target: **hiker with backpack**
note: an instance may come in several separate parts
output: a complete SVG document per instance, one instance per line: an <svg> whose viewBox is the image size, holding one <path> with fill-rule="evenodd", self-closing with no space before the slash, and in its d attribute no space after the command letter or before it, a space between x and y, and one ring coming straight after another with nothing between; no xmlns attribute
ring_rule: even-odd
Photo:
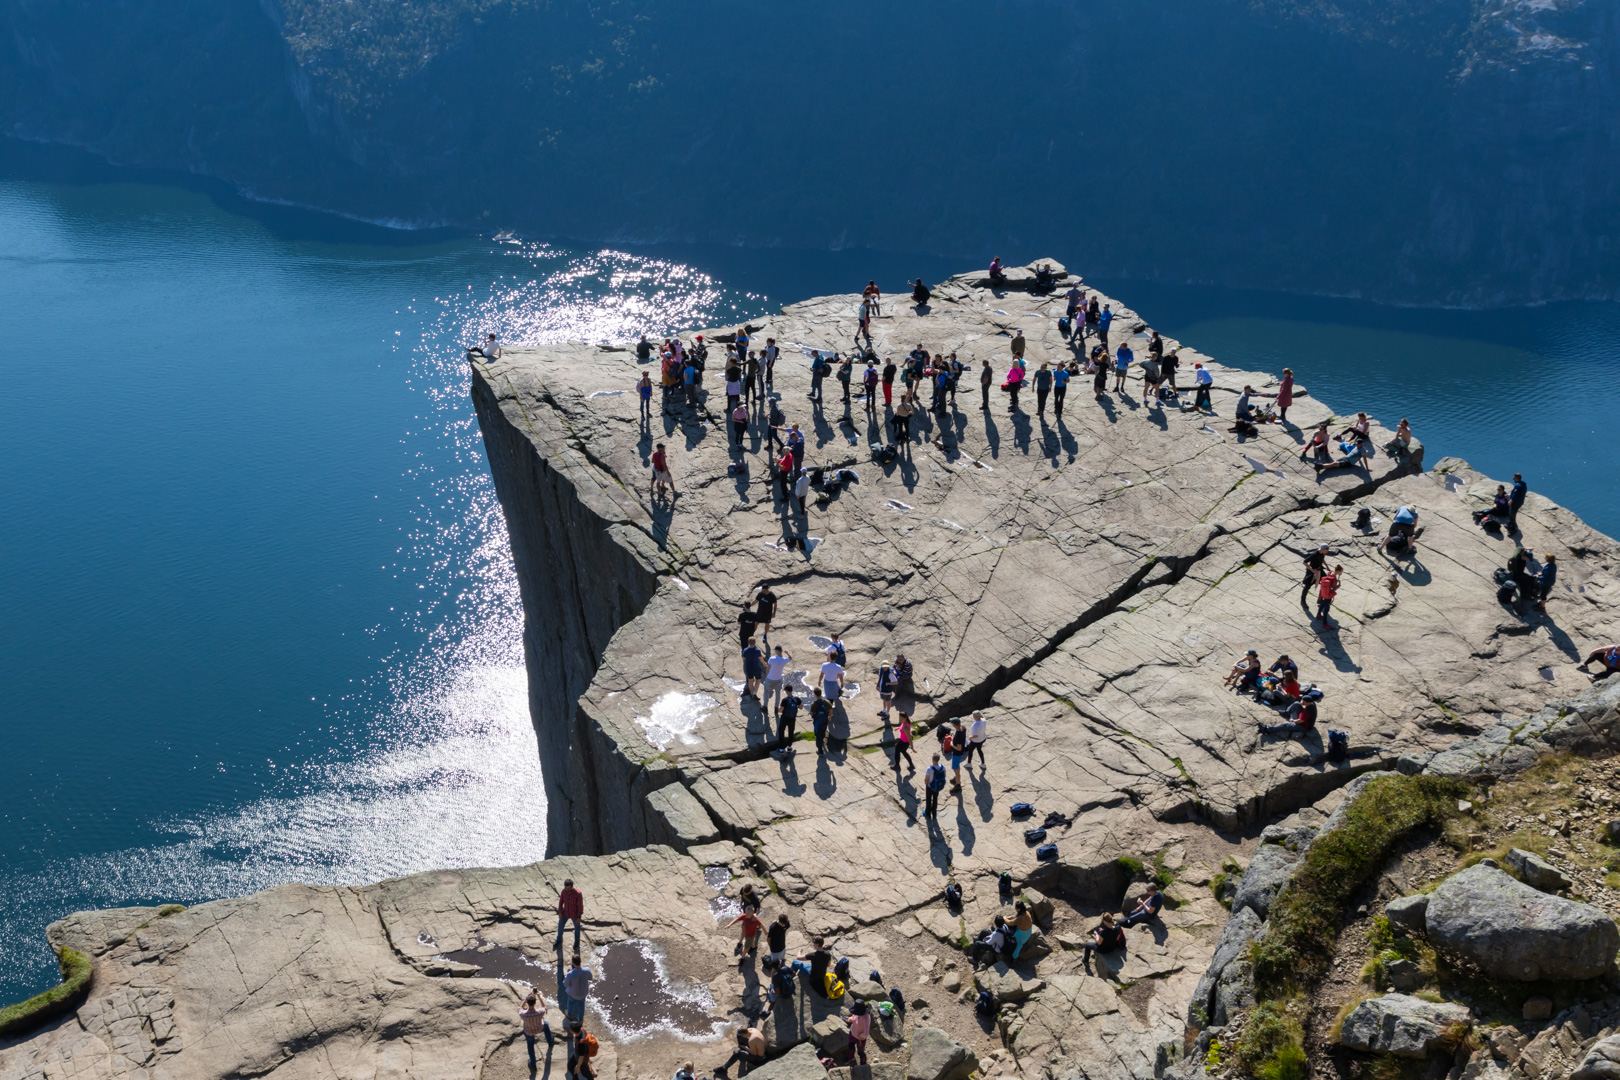
<svg viewBox="0 0 1620 1080"><path fill-rule="evenodd" d="M767 993L767 1003L760 1015L761 1020L770 1015L778 1002L790 999L794 996L797 973L793 967L788 965L780 965L775 968Z"/></svg>
<svg viewBox="0 0 1620 1080"><path fill-rule="evenodd" d="M791 753L790 746L796 734L796 722L798 713L803 704L801 699L795 694L792 686L788 686L776 710L776 733L778 741L784 751Z"/></svg>
<svg viewBox="0 0 1620 1080"><path fill-rule="evenodd" d="M813 950L800 956L796 962L800 970L808 975L812 991L821 997L826 998L826 978L832 965L832 954L826 949L824 937L818 935L812 938Z"/></svg>
<svg viewBox="0 0 1620 1080"><path fill-rule="evenodd" d="M585 1030L582 1019L576 1019L571 1026L570 1048L566 1074L570 1077L595 1080L596 1075L590 1063L599 1052L600 1047L597 1038Z"/></svg>
<svg viewBox="0 0 1620 1080"><path fill-rule="evenodd" d="M925 771L925 817L937 818L939 793L944 789L946 782L946 770L941 761L941 754L935 753L932 757L932 763Z"/></svg>
<svg viewBox="0 0 1620 1080"><path fill-rule="evenodd" d="M810 715L818 756L824 755L826 751L826 740L832 714L832 705L823 695L821 687L813 688L813 699L810 705Z"/></svg>

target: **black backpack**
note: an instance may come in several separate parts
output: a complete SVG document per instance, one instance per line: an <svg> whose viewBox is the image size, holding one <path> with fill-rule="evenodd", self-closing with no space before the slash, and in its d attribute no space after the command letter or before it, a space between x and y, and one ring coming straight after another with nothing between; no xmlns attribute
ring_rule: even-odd
<svg viewBox="0 0 1620 1080"><path fill-rule="evenodd" d="M1347 760L1349 755L1348 733L1340 730L1329 729L1327 755L1329 761L1340 762Z"/></svg>
<svg viewBox="0 0 1620 1080"><path fill-rule="evenodd" d="M1038 860L1045 860L1056 859L1058 856L1058 848L1056 844L1046 844L1036 849L1035 853Z"/></svg>
<svg viewBox="0 0 1620 1080"><path fill-rule="evenodd" d="M1035 807L1029 803L1020 802L1012 805L1010 812L1013 818L1023 818L1028 817L1033 814Z"/></svg>
<svg viewBox="0 0 1620 1080"><path fill-rule="evenodd" d="M778 972L773 981L773 987L778 998L791 998L794 994L794 985L796 981L796 971L791 967L783 967Z"/></svg>
<svg viewBox="0 0 1620 1080"><path fill-rule="evenodd" d="M1045 840L1047 833L1046 828L1033 828L1024 830L1024 838L1027 845L1033 845L1038 844Z"/></svg>
<svg viewBox="0 0 1620 1080"><path fill-rule="evenodd" d="M978 994L974 1010L981 1015L993 1015L996 1011L996 1005L994 997L989 991L981 990Z"/></svg>
<svg viewBox="0 0 1620 1080"><path fill-rule="evenodd" d="M1002 897L1012 897L1014 890L1013 879L1010 872L1003 871L999 879L999 892Z"/></svg>

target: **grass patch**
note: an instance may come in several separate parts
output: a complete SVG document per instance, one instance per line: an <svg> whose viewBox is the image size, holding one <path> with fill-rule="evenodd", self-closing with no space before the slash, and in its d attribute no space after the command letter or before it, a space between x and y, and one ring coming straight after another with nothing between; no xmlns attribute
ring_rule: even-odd
<svg viewBox="0 0 1620 1080"><path fill-rule="evenodd" d="M1256 1006L1249 1012L1244 1030L1232 1050L1232 1060L1244 1074L1264 1080L1306 1080L1309 1074L1308 1065L1303 1048L1303 1029L1297 1014L1302 1010L1302 1001L1295 999L1288 1001L1266 1001Z"/></svg>
<svg viewBox="0 0 1620 1080"><path fill-rule="evenodd" d="M58 951L59 966L63 983L22 1002L0 1009L0 1038L10 1038L27 1032L49 1021L75 1010L88 993L93 973L93 967L89 958L76 950L65 947Z"/></svg>
<svg viewBox="0 0 1620 1080"><path fill-rule="evenodd" d="M1133 880L1143 872L1144 864L1142 860L1132 856L1121 856L1116 859L1116 864Z"/></svg>
<svg viewBox="0 0 1620 1080"><path fill-rule="evenodd" d="M185 905L175 904L163 905L157 910L157 918L166 918L180 913L186 910Z"/></svg>
<svg viewBox="0 0 1620 1080"><path fill-rule="evenodd" d="M1157 883L1161 889L1167 889L1175 880L1175 873L1165 866L1165 853L1161 851L1154 854L1152 858L1153 872L1150 879Z"/></svg>
<svg viewBox="0 0 1620 1080"><path fill-rule="evenodd" d="M1441 825L1456 812L1456 801L1468 792L1465 782L1444 777L1390 775L1374 779L1345 810L1343 825L1314 841L1293 877L1272 906L1266 934L1252 952L1258 998L1282 999L1291 988L1315 982L1329 969L1347 898L1381 868L1392 845L1413 829L1425 825Z"/></svg>

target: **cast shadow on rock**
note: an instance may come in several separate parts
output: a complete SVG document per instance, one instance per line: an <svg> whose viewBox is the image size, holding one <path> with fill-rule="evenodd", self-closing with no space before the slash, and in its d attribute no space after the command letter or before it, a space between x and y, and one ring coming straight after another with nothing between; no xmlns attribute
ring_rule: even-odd
<svg viewBox="0 0 1620 1080"><path fill-rule="evenodd" d="M797 753L781 756L778 760L783 782L783 793L791 797L796 797L805 793L808 789L800 779L796 767Z"/></svg>
<svg viewBox="0 0 1620 1080"><path fill-rule="evenodd" d="M836 778L833 773L831 763L825 755L818 754L816 761L816 778L813 786L813 790L819 799L825 800L830 799L837 789Z"/></svg>

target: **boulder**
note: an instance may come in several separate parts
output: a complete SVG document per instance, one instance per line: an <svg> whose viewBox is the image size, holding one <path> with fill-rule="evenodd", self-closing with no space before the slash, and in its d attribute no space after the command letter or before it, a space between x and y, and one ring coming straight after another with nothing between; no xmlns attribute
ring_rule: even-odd
<svg viewBox="0 0 1620 1080"><path fill-rule="evenodd" d="M752 1080L824 1080L828 1073L808 1043L801 1043L784 1055L752 1070L747 1074Z"/></svg>
<svg viewBox="0 0 1620 1080"><path fill-rule="evenodd" d="M858 999L871 1001L876 1000L889 1000L889 991L880 983L869 980L862 980L848 984L846 992L849 996Z"/></svg>
<svg viewBox="0 0 1620 1080"><path fill-rule="evenodd" d="M1433 1051L1445 1048L1447 1030L1454 1024L1471 1022L1471 1013L1466 1007L1450 1003L1433 1003L1403 994L1395 993L1361 1002L1346 1016L1341 1029L1340 1043L1350 1049L1385 1053L1408 1058L1424 1058Z"/></svg>
<svg viewBox="0 0 1620 1080"><path fill-rule="evenodd" d="M1620 1033L1601 1040L1592 1046L1580 1064L1570 1075L1569 1080L1620 1080Z"/></svg>
<svg viewBox="0 0 1620 1080"><path fill-rule="evenodd" d="M991 992L998 1002L1021 1001L1044 988L1046 982L1032 974L1023 974L1006 963L1002 962L976 973L974 977L975 985L979 990Z"/></svg>
<svg viewBox="0 0 1620 1080"><path fill-rule="evenodd" d="M1189 1007L1188 1023L1201 1028L1214 1022L1216 990L1223 972L1228 965L1246 954L1250 945L1262 930L1263 924L1259 916L1248 907L1236 911L1228 921L1218 940L1214 954L1194 992Z"/></svg>
<svg viewBox="0 0 1620 1080"><path fill-rule="evenodd" d="M1611 971L1620 938L1620 930L1609 916L1595 907L1542 893L1518 881L1501 870L1480 864L1462 871L1443 882L1431 896L1426 915L1428 938L1438 950L1463 958L1493 977L1527 981L1543 979L1590 979Z"/></svg>
<svg viewBox="0 0 1620 1080"><path fill-rule="evenodd" d="M911 1042L910 1056L906 1072L906 1080L964 1080L979 1067L978 1058L970 1048L954 1040L942 1030L932 1027L920 1027L914 1032Z"/></svg>
<svg viewBox="0 0 1620 1080"><path fill-rule="evenodd" d="M1277 894L1285 884L1300 858L1299 854L1281 843L1260 845L1237 886L1232 905L1234 912L1242 908L1250 908L1263 919L1268 915L1269 909Z"/></svg>
<svg viewBox="0 0 1620 1080"><path fill-rule="evenodd" d="M1523 1005L1522 1012L1523 1019L1530 1021L1544 1021L1551 1017L1553 1010L1553 1002L1550 998L1538 995L1528 998Z"/></svg>
<svg viewBox="0 0 1620 1080"><path fill-rule="evenodd" d="M1398 991L1408 993L1418 988L1424 980L1420 966L1410 960L1402 958L1386 964L1386 971L1392 986Z"/></svg>
<svg viewBox="0 0 1620 1080"><path fill-rule="evenodd" d="M849 1044L848 1023L840 1016L828 1016L811 1027L811 1039L819 1050L829 1056L835 1056L845 1050Z"/></svg>
<svg viewBox="0 0 1620 1080"><path fill-rule="evenodd" d="M1216 1026L1224 1026L1235 1018L1239 1012L1254 1005L1256 1001L1253 978L1253 966L1246 954L1226 964L1215 986L1211 1021Z"/></svg>
<svg viewBox="0 0 1620 1080"><path fill-rule="evenodd" d="M899 1047L904 1039L904 1022L902 1014L897 1010L885 1017L879 1010L872 1014L871 1039L883 1050L893 1050Z"/></svg>
<svg viewBox="0 0 1620 1080"><path fill-rule="evenodd" d="M1041 929L1047 931L1051 930L1055 908L1052 900L1036 889L1025 887L1021 892L1021 897L1026 903L1033 919Z"/></svg>
<svg viewBox="0 0 1620 1080"><path fill-rule="evenodd" d="M1611 843L1620 843L1620 819L1614 819L1609 821L1604 825L1603 832L1604 838Z"/></svg>
<svg viewBox="0 0 1620 1080"><path fill-rule="evenodd" d="M1524 883L1544 892L1557 892L1568 889L1571 885L1570 879L1557 869L1534 853L1514 847L1504 857L1504 863L1519 876Z"/></svg>
<svg viewBox="0 0 1620 1080"><path fill-rule="evenodd" d="M1385 913L1392 926L1411 933L1424 933L1426 929L1426 914L1429 902L1429 895L1414 895L1395 899L1386 904Z"/></svg>

